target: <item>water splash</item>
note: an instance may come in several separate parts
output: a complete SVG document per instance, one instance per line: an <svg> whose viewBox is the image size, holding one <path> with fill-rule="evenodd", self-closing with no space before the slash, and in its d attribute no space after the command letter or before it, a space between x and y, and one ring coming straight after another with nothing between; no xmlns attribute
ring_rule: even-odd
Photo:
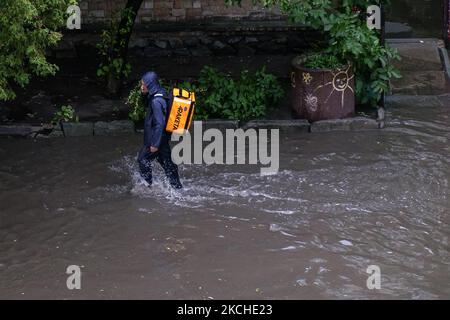
<svg viewBox="0 0 450 320"><path fill-rule="evenodd" d="M150 188L147 183L140 175L138 166L134 158L130 156L125 156L109 167L110 170L120 174L125 174L129 182L131 194L138 197L155 199L162 203L191 208L198 208L215 205L237 205L242 206L242 200L248 206L253 206L255 202L266 207L263 211L273 214L291 215L297 212L294 207L306 201L294 194L295 190L290 189L285 182L292 180L301 183L305 180L299 172L288 170L281 171L276 175L260 175L259 173L229 172L228 167L222 166L223 171L211 170L210 166L180 166L180 174L184 189L180 190L175 190L171 188L162 170L156 162L153 166L153 184ZM280 209L280 201L286 204L290 208ZM279 188L284 184L286 188ZM188 176L183 179L183 175ZM279 187L270 187L275 185Z"/></svg>

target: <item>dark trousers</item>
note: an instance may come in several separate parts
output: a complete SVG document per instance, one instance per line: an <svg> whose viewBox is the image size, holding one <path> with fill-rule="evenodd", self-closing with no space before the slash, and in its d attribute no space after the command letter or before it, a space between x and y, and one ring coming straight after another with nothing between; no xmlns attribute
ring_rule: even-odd
<svg viewBox="0 0 450 320"><path fill-rule="evenodd" d="M166 176L169 180L171 186L176 189L181 189L182 185L179 179L178 166L171 160L171 151L169 143L167 138L163 138L160 146L158 151L154 153L150 153L150 148L144 146L139 153L138 160L140 171L143 178L151 185L153 180L152 177L152 162L156 159L161 166L164 170Z"/></svg>

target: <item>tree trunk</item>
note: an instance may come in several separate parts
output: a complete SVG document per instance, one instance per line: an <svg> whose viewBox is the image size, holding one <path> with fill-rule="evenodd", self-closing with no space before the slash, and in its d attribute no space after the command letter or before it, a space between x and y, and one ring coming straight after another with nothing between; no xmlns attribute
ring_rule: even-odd
<svg viewBox="0 0 450 320"><path fill-rule="evenodd" d="M115 96L119 96L120 94L124 78L123 72L126 65L128 61L128 49L129 43L132 33L137 14L142 4L143 0L127 0L124 10L130 10L130 17L133 23L129 29L128 32L124 33L120 32L120 30L126 29L128 24L128 15L122 15L117 34L116 35L116 39L115 46L112 51L112 59L122 59L123 63L117 79L117 74L112 74L111 72L107 76L107 90L109 95Z"/></svg>

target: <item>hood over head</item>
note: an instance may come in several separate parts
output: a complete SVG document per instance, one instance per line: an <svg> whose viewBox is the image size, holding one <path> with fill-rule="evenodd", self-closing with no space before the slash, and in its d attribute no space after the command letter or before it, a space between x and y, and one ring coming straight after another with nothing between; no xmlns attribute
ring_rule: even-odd
<svg viewBox="0 0 450 320"><path fill-rule="evenodd" d="M157 74L155 72L151 71L146 73L145 73L142 79L145 85L147 86L149 93L150 96L157 94L155 93L160 93L165 94L166 92L164 88L160 85Z"/></svg>

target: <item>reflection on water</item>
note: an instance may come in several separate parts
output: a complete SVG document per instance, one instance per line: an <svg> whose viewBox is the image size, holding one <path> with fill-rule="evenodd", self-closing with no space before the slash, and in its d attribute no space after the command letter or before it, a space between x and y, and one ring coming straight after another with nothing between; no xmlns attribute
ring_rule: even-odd
<svg viewBox="0 0 450 320"><path fill-rule="evenodd" d="M49 140L45 141L0 140L0 298L187 298L213 299L224 298L450 298L449 210L450 148L449 108L426 108L421 110L401 109L393 111L389 128L379 131L289 135L281 137L280 173L272 176L260 176L258 167L181 165L185 190L177 191L169 189L159 168L155 170L156 182L150 190L143 184L136 170L135 156L141 141L140 136ZM71 263L83 267L82 290L77 292L67 291L65 269ZM382 273L381 290L369 290L366 286L368 265L379 265Z"/></svg>

